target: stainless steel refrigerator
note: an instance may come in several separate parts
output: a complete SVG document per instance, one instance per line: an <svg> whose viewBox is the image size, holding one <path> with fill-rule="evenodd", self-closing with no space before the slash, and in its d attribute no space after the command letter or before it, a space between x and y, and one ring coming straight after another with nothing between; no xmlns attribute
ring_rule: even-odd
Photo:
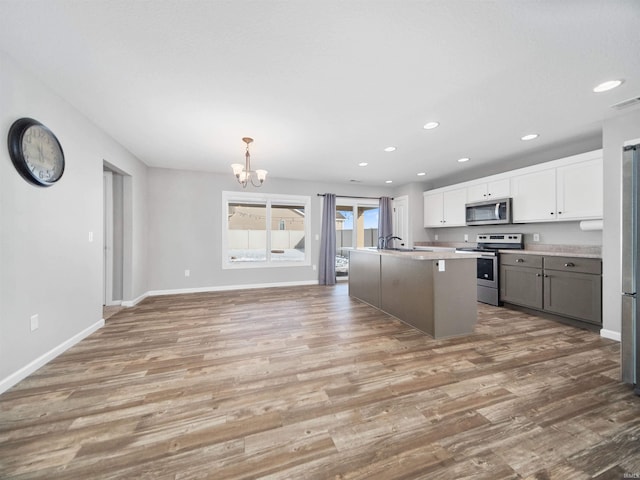
<svg viewBox="0 0 640 480"><path fill-rule="evenodd" d="M639 190L640 176L640 144L625 147L623 153L623 193L622 204L623 208L622 217L622 283L621 356L622 378L625 383L633 384L635 393L640 395L640 300L638 296L638 286L640 282L640 256L638 249L640 238L640 194Z"/></svg>

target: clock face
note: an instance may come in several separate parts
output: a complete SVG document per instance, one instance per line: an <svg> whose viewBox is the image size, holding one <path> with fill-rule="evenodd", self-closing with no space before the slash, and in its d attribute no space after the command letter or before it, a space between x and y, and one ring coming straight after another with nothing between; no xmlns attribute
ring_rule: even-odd
<svg viewBox="0 0 640 480"><path fill-rule="evenodd" d="M9 148L12 161L21 175L28 181L40 186L51 186L60 179L64 171L64 155L61 147L55 135L43 125L33 119L23 118L15 122L12 126L9 133Z"/></svg>
<svg viewBox="0 0 640 480"><path fill-rule="evenodd" d="M58 180L62 175L64 167L64 160L62 151L59 144L56 139L50 131L42 126L33 126L26 129L22 139L22 150L25 162L32 175L43 182L52 183Z"/></svg>

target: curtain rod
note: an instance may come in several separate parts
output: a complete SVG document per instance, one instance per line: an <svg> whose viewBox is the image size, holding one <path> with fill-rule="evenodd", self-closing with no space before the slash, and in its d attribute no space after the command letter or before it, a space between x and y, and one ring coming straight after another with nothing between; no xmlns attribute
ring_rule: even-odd
<svg viewBox="0 0 640 480"><path fill-rule="evenodd" d="M341 195L337 195L336 193L336 197L342 198L361 199L371 199L378 200L382 197L375 197L359 196ZM317 196L322 197L323 197L327 194L322 194L318 193ZM391 201L395 198L391 197Z"/></svg>

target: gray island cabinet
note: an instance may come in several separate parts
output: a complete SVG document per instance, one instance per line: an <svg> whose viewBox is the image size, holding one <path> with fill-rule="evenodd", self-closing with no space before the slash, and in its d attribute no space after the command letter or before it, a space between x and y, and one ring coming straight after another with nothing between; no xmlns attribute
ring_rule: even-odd
<svg viewBox="0 0 640 480"><path fill-rule="evenodd" d="M367 303L438 339L448 337L472 334L477 320L476 255L458 254L451 252L424 252L420 251L400 252L384 250L363 250L351 250L349 266L349 295Z"/></svg>

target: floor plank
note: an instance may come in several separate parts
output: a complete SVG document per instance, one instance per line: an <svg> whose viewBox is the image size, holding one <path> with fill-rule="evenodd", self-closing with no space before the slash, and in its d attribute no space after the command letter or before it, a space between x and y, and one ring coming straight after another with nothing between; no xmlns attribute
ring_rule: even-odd
<svg viewBox="0 0 640 480"><path fill-rule="evenodd" d="M435 340L348 296L345 284L332 287L313 286L151 297L135 307L117 311L102 328L0 396L0 479L121 479L125 478L188 479L210 478L335 479L556 479L618 478L640 474L640 398L619 381L619 345L592 332L520 312L479 304L477 331L471 336Z"/></svg>

